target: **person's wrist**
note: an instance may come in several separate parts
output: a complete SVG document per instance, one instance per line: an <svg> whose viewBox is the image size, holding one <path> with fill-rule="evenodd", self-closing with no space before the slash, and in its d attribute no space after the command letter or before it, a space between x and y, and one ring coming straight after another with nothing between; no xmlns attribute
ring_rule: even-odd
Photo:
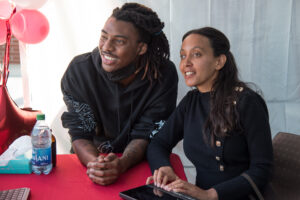
<svg viewBox="0 0 300 200"><path fill-rule="evenodd" d="M127 160L122 157L120 157L119 160L120 173L124 173L126 170L127 172L127 170L129 167Z"/></svg>
<svg viewBox="0 0 300 200"><path fill-rule="evenodd" d="M88 160L87 158L85 165L86 165L87 168L88 166L88 164L93 162L97 162L97 157L90 156Z"/></svg>
<svg viewBox="0 0 300 200"><path fill-rule="evenodd" d="M209 200L218 200L218 195L215 189L213 188L206 190L207 196Z"/></svg>

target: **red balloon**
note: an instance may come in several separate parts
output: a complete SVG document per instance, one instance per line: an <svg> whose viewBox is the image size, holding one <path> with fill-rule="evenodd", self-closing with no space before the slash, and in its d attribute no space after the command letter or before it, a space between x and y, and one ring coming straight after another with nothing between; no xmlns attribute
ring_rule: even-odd
<svg viewBox="0 0 300 200"><path fill-rule="evenodd" d="M36 10L30 10L24 9L14 14L10 21L11 25L11 29L14 36L19 40L25 43L33 44L38 43L45 39L49 32L49 23L46 17L40 12Z"/></svg>
<svg viewBox="0 0 300 200"><path fill-rule="evenodd" d="M0 45L4 44L6 43L7 29L6 24L6 20L0 19Z"/></svg>

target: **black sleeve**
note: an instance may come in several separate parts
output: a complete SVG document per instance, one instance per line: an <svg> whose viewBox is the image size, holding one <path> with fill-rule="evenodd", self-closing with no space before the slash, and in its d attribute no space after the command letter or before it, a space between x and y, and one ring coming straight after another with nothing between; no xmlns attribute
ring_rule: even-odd
<svg viewBox="0 0 300 200"><path fill-rule="evenodd" d="M184 119L185 108L187 100L187 96L185 96L171 115L167 121L157 134L155 134L150 143L147 150L147 157L152 173L157 169L163 166L171 166L169 159L171 153L173 148L179 141L183 139Z"/></svg>
<svg viewBox="0 0 300 200"><path fill-rule="evenodd" d="M86 103L79 100L71 95L71 89L70 85L76 87L76 81L73 80L70 74L69 67L61 80L61 88L63 95L63 99L65 103L67 108L67 112L64 112L61 117L63 127L68 129L68 131L71 137L72 142L77 139L85 139L92 140L95 133L96 123L95 117L90 106Z"/></svg>
<svg viewBox="0 0 300 200"><path fill-rule="evenodd" d="M271 133L269 123L268 112L267 107L264 101L258 94L252 92L243 96L238 103L238 109L240 116L241 123L245 131L247 141L248 149L250 160L250 164L249 169L245 172L250 176L261 191L262 191L268 182L270 177L273 163L273 154ZM236 199L245 196L253 191L251 186L245 178L241 176L239 176L227 181L226 181L214 186L218 194L220 200L225 199Z"/></svg>
<svg viewBox="0 0 300 200"><path fill-rule="evenodd" d="M152 90L151 95L147 97L145 101L147 105L141 116L139 116L137 120L134 124L131 133L131 139L135 139L140 138L148 140L151 139L151 135L160 129L161 124L165 122L174 110L176 106L178 85L178 77L176 69L174 64L170 62L169 63L164 72L161 80L157 82L156 86Z"/></svg>

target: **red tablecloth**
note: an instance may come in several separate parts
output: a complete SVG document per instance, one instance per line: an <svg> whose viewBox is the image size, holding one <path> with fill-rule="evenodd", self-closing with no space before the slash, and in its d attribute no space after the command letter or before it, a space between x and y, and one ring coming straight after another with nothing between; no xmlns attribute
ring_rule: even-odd
<svg viewBox="0 0 300 200"><path fill-rule="evenodd" d="M28 187L31 189L30 196L31 200L52 200L66 199L64 200L73 199L89 199L87 200L100 199L107 200L112 199L116 200L121 199L118 192L139 186L144 185L147 177L151 175L151 172L148 163L145 161L130 169L125 173L121 175L117 182L108 186L101 186L93 183L86 174L86 168L81 164L76 155L72 154L68 154L66 155L57 155L57 165L49 175L21 174L0 174L0 190L4 190L22 187ZM178 176L185 180L186 178L180 158L175 154L171 154L171 162L174 169Z"/></svg>

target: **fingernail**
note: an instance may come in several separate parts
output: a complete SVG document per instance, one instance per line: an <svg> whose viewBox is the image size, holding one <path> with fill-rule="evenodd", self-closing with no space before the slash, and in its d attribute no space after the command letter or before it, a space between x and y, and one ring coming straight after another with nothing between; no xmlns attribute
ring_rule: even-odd
<svg viewBox="0 0 300 200"><path fill-rule="evenodd" d="M161 186L159 182L157 185L157 187L160 187Z"/></svg>

